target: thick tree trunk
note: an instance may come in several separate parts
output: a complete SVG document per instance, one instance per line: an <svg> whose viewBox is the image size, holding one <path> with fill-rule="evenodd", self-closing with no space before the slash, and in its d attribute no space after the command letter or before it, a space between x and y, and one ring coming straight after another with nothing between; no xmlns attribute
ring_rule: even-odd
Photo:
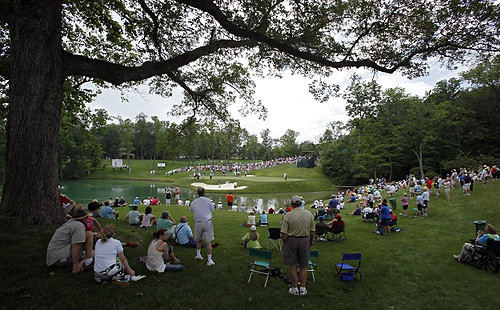
<svg viewBox="0 0 500 310"><path fill-rule="evenodd" d="M10 85L10 99L7 130L6 164L1 205L2 212L29 225L51 225L63 220L63 212L59 202L57 191L58 181L58 143L62 98L62 86L63 80L61 50L61 1L13 0L13 12L10 26L12 63Z"/></svg>

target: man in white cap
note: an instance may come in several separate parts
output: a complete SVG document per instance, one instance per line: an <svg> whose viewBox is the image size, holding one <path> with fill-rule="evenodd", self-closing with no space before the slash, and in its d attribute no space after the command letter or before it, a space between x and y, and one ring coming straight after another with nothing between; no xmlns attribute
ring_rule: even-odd
<svg viewBox="0 0 500 310"><path fill-rule="evenodd" d="M283 223L281 229L281 236L283 240L283 255L285 264L290 267L289 272L292 287L288 290L291 295L306 295L307 267L309 262L310 248L313 244L315 228L313 216L309 211L300 209L302 200L298 195L294 195L291 199L292 211L288 213L284 216ZM299 266L300 290L297 287L297 265Z"/></svg>
<svg viewBox="0 0 500 310"><path fill-rule="evenodd" d="M206 241L206 249L208 258L207 265L208 266L214 265L215 263L212 259L212 247L211 243L214 239L214 233L213 226L211 221L212 215L212 211L214 211L214 206L213 202L209 199L205 197L205 189L202 187L198 187L198 197L191 204L190 210L193 214L194 212L195 228L196 254L195 259L199 259L203 260L201 253L202 241Z"/></svg>

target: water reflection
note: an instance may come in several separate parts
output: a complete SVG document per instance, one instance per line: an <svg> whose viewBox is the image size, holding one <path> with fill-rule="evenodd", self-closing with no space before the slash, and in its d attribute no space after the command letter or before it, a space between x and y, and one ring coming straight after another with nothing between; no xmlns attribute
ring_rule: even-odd
<svg viewBox="0 0 500 310"><path fill-rule="evenodd" d="M165 195L166 187L171 188L172 194L176 187L173 184L155 183L136 181L100 180L79 180L75 181L62 181L61 184L64 188L62 192L78 203L86 205L95 198L101 201L116 197L124 197L127 202L131 203L137 197L142 200L148 197L158 197L163 205L165 205ZM267 210L271 207L278 209L285 206L287 202L288 195L284 194L272 195L274 194L256 195L238 195L238 193L233 191L232 193L235 197L235 203L239 206L243 203L248 209L252 209L255 205L259 210ZM181 191L181 201L191 200L191 201L198 197L194 189L177 187ZM221 202L226 210L227 206L225 197L227 193L207 193L207 197L213 200L216 205ZM173 199L171 203L175 203Z"/></svg>

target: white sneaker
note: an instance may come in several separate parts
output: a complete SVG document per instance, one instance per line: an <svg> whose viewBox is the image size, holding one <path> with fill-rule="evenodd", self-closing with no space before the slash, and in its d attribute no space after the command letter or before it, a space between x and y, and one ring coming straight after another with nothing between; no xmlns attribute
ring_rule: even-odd
<svg viewBox="0 0 500 310"><path fill-rule="evenodd" d="M207 266L215 265L215 262L213 260L209 260L208 262L207 260Z"/></svg>
<svg viewBox="0 0 500 310"><path fill-rule="evenodd" d="M307 293L307 292L306 288L301 286L300 288L300 292L299 290L301 296L304 295L308 294Z"/></svg>
<svg viewBox="0 0 500 310"><path fill-rule="evenodd" d="M201 255L197 256L199 255L195 256L195 259L198 259L203 260L204 259Z"/></svg>
<svg viewBox="0 0 500 310"><path fill-rule="evenodd" d="M296 287L291 287L288 292L288 293L292 295L296 295L298 296L300 294L298 288Z"/></svg>

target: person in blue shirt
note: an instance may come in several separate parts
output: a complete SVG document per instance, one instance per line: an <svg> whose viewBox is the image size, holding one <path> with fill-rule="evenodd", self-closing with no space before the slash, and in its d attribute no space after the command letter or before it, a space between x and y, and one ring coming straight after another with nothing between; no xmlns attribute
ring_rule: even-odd
<svg viewBox="0 0 500 310"><path fill-rule="evenodd" d="M138 197L135 197L134 201L134 205L136 205L140 204L141 201L140 201Z"/></svg>
<svg viewBox="0 0 500 310"><path fill-rule="evenodd" d="M100 215L102 218L106 218L113 219L113 218L118 219L119 215L119 212L115 211L110 205L110 203L108 200L104 202L104 205L101 210Z"/></svg>
<svg viewBox="0 0 500 310"><path fill-rule="evenodd" d="M194 236L190 227L187 222L187 218L183 215L180 219L180 223L176 226L175 231L175 235L176 237L175 242L178 244L183 246L195 248L196 247L196 243L194 239Z"/></svg>
<svg viewBox="0 0 500 310"><path fill-rule="evenodd" d="M268 218L266 213L265 215L265 211L262 211L262 213L259 217L259 222L260 226L267 226L268 224Z"/></svg>
<svg viewBox="0 0 500 310"><path fill-rule="evenodd" d="M335 195L330 196L333 198L329 201L329 203L330 209L335 210L337 210L337 207L339 203L338 200L337 200Z"/></svg>
<svg viewBox="0 0 500 310"><path fill-rule="evenodd" d="M390 222L390 209L387 204L387 200L385 198L382 203L382 205L379 209L380 219L380 225L381 225L383 229L385 234L390 234L391 232L389 224Z"/></svg>
<svg viewBox="0 0 500 310"><path fill-rule="evenodd" d="M491 238L496 241L500 241L500 237L497 233L496 229L492 224L487 224L484 233L481 229L477 231L477 236L474 243L476 244L485 246L487 240ZM473 248L473 244L469 243L465 243L462 248L460 255L453 255L454 259L460 262L467 261L471 254Z"/></svg>

